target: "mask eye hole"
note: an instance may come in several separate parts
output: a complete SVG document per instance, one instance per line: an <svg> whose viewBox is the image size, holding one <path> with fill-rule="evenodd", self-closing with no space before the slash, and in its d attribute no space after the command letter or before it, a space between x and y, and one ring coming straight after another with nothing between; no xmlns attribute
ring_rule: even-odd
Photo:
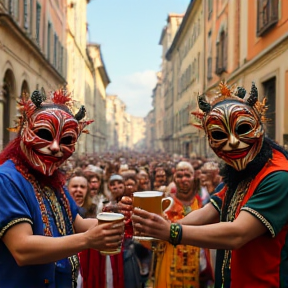
<svg viewBox="0 0 288 288"><path fill-rule="evenodd" d="M227 136L224 132L219 131L215 131L211 133L211 134L213 138L213 139L218 140L222 140L228 137Z"/></svg>
<svg viewBox="0 0 288 288"><path fill-rule="evenodd" d="M45 129L39 129L35 134L39 137L43 139L48 141L52 141L53 139L52 133L49 130Z"/></svg>
<svg viewBox="0 0 288 288"><path fill-rule="evenodd" d="M239 135L247 133L250 131L251 131L251 126L248 124L243 124L239 125L236 129L236 133Z"/></svg>
<svg viewBox="0 0 288 288"><path fill-rule="evenodd" d="M71 136L65 136L67 137L63 137L60 142L60 144L68 145L72 144L73 140L73 137Z"/></svg>

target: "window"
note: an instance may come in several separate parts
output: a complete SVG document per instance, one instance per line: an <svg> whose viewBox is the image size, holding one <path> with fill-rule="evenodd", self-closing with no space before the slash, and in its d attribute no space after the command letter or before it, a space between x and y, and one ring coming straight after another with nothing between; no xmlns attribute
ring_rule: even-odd
<svg viewBox="0 0 288 288"><path fill-rule="evenodd" d="M36 12L36 40L39 45L40 43L40 33L41 17L41 7L39 3L37 1Z"/></svg>
<svg viewBox="0 0 288 288"><path fill-rule="evenodd" d="M210 80L212 79L212 58L211 56L207 58L207 79Z"/></svg>
<svg viewBox="0 0 288 288"><path fill-rule="evenodd" d="M221 74L225 71L226 71L227 67L227 34L224 32L226 31L222 31L220 35L220 37L219 41L216 45L217 52L216 63L216 74L220 75Z"/></svg>
<svg viewBox="0 0 288 288"><path fill-rule="evenodd" d="M34 16L33 9L33 0L30 0L30 24L29 22L30 26L30 32L33 37L34 37L33 24L33 17L34 19L33 14Z"/></svg>
<svg viewBox="0 0 288 288"><path fill-rule="evenodd" d="M14 0L9 0L9 5L8 10L9 8L9 14L12 15L13 15L13 9L14 11L13 7L14 8L13 6L14 2L13 4Z"/></svg>
<svg viewBox="0 0 288 288"><path fill-rule="evenodd" d="M212 15L213 9L213 0L208 0L208 20L210 20Z"/></svg>
<svg viewBox="0 0 288 288"><path fill-rule="evenodd" d="M274 140L275 140L276 134L276 77L274 77L263 83L262 83L264 90L264 97L266 97L267 101L267 105L268 109L265 115L268 121L265 123L266 133L268 137Z"/></svg>
<svg viewBox="0 0 288 288"><path fill-rule="evenodd" d="M29 27L28 24L28 5L27 0L24 0L24 11L23 9L24 15L24 27L27 31Z"/></svg>
<svg viewBox="0 0 288 288"><path fill-rule="evenodd" d="M257 13L257 36L262 36L278 23L278 0L258 0L257 4L258 8Z"/></svg>
<svg viewBox="0 0 288 288"><path fill-rule="evenodd" d="M50 56L51 52L51 36L52 30L51 23L48 23L47 39L47 59L50 60L51 54Z"/></svg>

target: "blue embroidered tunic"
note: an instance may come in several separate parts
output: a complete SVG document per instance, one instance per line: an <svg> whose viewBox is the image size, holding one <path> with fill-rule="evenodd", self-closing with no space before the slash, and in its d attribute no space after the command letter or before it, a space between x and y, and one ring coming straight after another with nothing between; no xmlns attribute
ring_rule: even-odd
<svg viewBox="0 0 288 288"><path fill-rule="evenodd" d="M34 235L44 235L42 217L39 204L36 198L33 186L16 169L13 162L8 159L0 168L0 240L7 230L15 224L26 222L31 224ZM77 256L70 257L56 262L40 265L35 265L19 267L10 252L1 240L0 243L0 288L7 288L17 287L26 288L72 288L73 269L77 268ZM64 207L60 205L59 197L47 186L44 201L44 203L48 213L49 221L53 237L59 237L63 235L59 229L59 221L61 221L66 235L73 234L73 229ZM67 199L68 199L72 215L72 219L74 223L78 211L77 205L71 197L66 189L64 189Z"/></svg>

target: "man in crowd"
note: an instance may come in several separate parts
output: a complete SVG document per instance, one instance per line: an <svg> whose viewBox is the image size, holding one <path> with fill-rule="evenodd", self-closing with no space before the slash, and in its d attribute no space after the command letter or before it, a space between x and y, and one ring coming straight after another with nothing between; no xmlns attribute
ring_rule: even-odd
<svg viewBox="0 0 288 288"><path fill-rule="evenodd" d="M213 279L211 267L209 261L209 257L207 257L209 252L194 246L182 245L174 246L168 242L160 242L156 248L157 261L155 273L155 288L170 287L177 287L190 288L192 285L194 288L207 287L209 281ZM191 212L200 208L201 208L201 201L193 184L194 182L194 170L191 164L185 161L180 161L176 167L176 170L174 174L174 181L177 188L175 194L170 194L174 201L173 205L166 213L167 218L173 222L180 220Z"/></svg>

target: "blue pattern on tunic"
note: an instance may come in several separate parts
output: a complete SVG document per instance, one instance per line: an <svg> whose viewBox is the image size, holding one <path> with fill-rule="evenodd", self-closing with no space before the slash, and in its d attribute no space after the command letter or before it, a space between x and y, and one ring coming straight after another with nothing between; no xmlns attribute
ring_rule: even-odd
<svg viewBox="0 0 288 288"><path fill-rule="evenodd" d="M8 160L0 168L0 236L9 229L9 225L14 221L27 222L32 221L32 229L34 235L43 235L43 224L42 217L38 202L36 198L33 186L17 171L12 161ZM25 266L19 267L10 252L1 240L0 242L0 288L7 288L15 287L28 288L54 288L58 287L65 288L72 287L71 272L71 267L67 258L56 262L58 264L53 263L38 265ZM78 208L66 189L64 190L69 202L73 221L78 213ZM48 211L50 224L54 237L60 236L52 215L48 205L45 203ZM62 210L65 220L67 234L73 234L72 225L67 225L69 221L64 208ZM45 279L47 279L49 283L45 283Z"/></svg>

